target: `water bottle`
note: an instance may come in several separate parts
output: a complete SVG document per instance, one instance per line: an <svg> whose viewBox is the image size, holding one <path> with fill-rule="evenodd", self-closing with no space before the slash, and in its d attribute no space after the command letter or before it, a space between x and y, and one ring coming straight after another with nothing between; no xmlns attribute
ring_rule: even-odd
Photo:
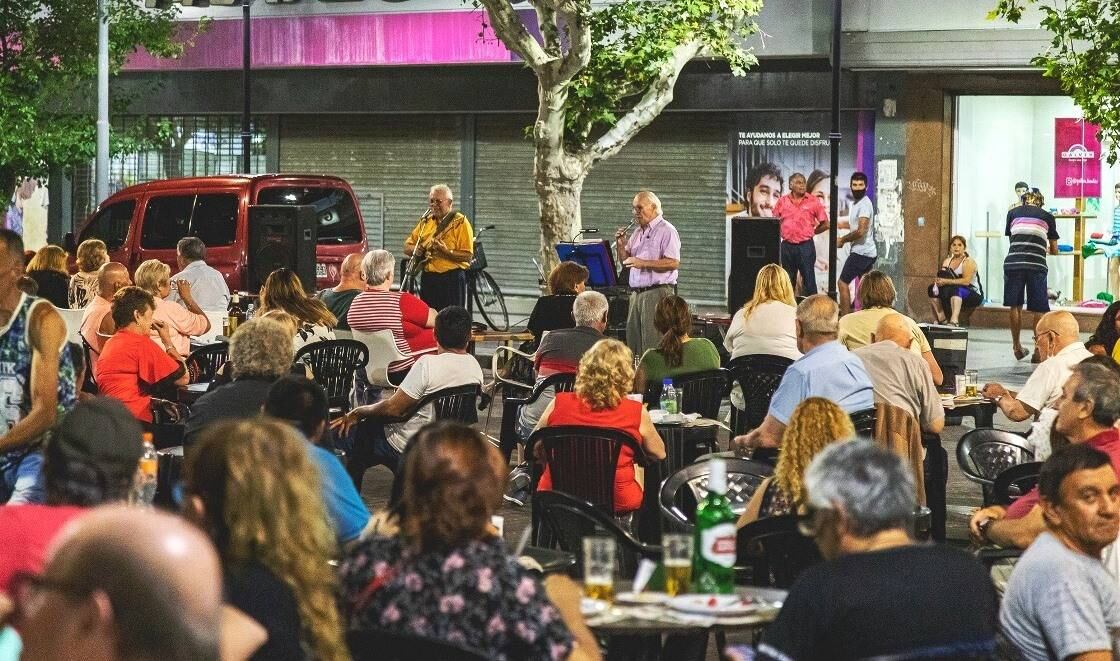
<svg viewBox="0 0 1120 661"><path fill-rule="evenodd" d="M660 397L660 407L663 412L664 418L667 421L676 420L679 412L678 406L677 393L675 388L671 379L665 378L662 385L662 389Z"/></svg>
<svg viewBox="0 0 1120 661"><path fill-rule="evenodd" d="M135 488L135 503L144 506L149 506L153 504L157 487L158 469L158 457L153 442L153 438L151 432L145 432L143 438L143 451L138 463L138 471L137 484Z"/></svg>

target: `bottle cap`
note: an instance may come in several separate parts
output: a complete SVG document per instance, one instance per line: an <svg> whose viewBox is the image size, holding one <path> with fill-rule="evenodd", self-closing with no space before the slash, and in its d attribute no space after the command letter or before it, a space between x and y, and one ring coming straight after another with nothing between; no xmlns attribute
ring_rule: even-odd
<svg viewBox="0 0 1120 661"><path fill-rule="evenodd" d="M670 378L664 378L663 381L663 386L669 386L673 385L672 379Z"/></svg>
<svg viewBox="0 0 1120 661"><path fill-rule="evenodd" d="M708 482L708 491L715 494L724 495L727 489L726 468L726 463L721 459L710 459L709 464L710 470Z"/></svg>
<svg viewBox="0 0 1120 661"><path fill-rule="evenodd" d="M152 432L143 432L142 437L144 443L150 444L154 443L154 436Z"/></svg>

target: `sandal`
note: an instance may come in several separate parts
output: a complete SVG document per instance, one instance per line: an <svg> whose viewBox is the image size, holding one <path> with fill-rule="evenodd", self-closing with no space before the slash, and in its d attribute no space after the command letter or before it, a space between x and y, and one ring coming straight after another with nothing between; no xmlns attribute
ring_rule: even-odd
<svg viewBox="0 0 1120 661"><path fill-rule="evenodd" d="M1027 351L1021 347L1013 350L1017 362L1029 354Z"/></svg>

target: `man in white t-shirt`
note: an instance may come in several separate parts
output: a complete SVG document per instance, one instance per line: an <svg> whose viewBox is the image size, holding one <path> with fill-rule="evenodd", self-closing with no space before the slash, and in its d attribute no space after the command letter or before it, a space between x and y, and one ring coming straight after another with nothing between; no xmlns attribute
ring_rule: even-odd
<svg viewBox="0 0 1120 661"><path fill-rule="evenodd" d="M1036 460L1045 460L1051 452L1050 432L1057 414L1053 406L1061 396L1062 387L1068 379L1074 366L1092 355L1079 339L1079 326L1073 315L1065 311L1053 311L1042 315L1035 328L1035 344L1042 361L1019 392L1012 392L1000 384L992 383L984 385L983 396L996 399L997 405L1010 420L1018 422L1037 417L1028 440L1034 451Z"/></svg>
<svg viewBox="0 0 1120 661"><path fill-rule="evenodd" d="M483 374L477 359L467 352L471 331L471 317L463 307L449 306L438 312L435 321L434 333L438 346L437 353L422 356L413 366L396 391L388 398L371 405L357 407L334 423L345 434L354 428L354 446L348 461L347 469L359 489L365 470L375 465L385 465L395 472L402 453L414 434L425 424L433 419L430 405L414 413L408 420L398 423L385 423L383 419L405 415L414 409L419 400L437 391L458 386L483 383Z"/></svg>
<svg viewBox="0 0 1120 661"><path fill-rule="evenodd" d="M848 234L837 238L838 250L846 244L851 244L851 252L845 261L837 282L841 316L850 312L852 299L849 285L857 277L864 275L872 269L877 258L877 251L874 238L874 207L867 196L868 178L864 173L856 171L852 175L850 181L850 190L855 201L849 212L849 222L852 228Z"/></svg>

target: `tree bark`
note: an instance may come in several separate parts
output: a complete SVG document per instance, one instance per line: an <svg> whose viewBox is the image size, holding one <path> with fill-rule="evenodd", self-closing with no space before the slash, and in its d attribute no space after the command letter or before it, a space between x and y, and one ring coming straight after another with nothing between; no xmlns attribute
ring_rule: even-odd
<svg viewBox="0 0 1120 661"><path fill-rule="evenodd" d="M541 231L540 260L546 279L548 274L559 262L555 248L558 243L571 240L581 228L581 196L585 175L581 175L573 179L563 179L554 177L543 183L539 178L536 189L539 201Z"/></svg>

